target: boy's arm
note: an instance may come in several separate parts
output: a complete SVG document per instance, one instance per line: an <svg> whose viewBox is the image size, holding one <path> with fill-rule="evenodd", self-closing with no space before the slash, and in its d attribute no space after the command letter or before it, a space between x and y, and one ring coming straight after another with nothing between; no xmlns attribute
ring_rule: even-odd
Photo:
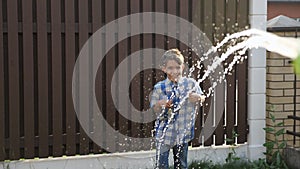
<svg viewBox="0 0 300 169"><path fill-rule="evenodd" d="M160 100L153 106L153 110L157 113L161 112L163 106L167 104L167 101L165 100Z"/></svg>
<svg viewBox="0 0 300 169"><path fill-rule="evenodd" d="M168 108L172 107L172 100L163 100L165 99L159 100L157 98L157 101L152 101L153 96L152 98L151 96L151 107L153 108L154 112L158 113L161 112L162 108L163 107Z"/></svg>
<svg viewBox="0 0 300 169"><path fill-rule="evenodd" d="M154 112L156 112L156 113L160 111L161 111L161 104L159 99L160 97L160 95L157 89L157 86L154 86L153 92L150 99L150 107L153 108Z"/></svg>
<svg viewBox="0 0 300 169"><path fill-rule="evenodd" d="M189 94L189 98L188 98L190 102L195 103L195 102L199 102L203 103L204 102L206 97L204 96L202 91L200 87L196 81L195 82L195 91Z"/></svg>
<svg viewBox="0 0 300 169"><path fill-rule="evenodd" d="M194 103L200 101L202 104L205 100L205 96L194 92L193 92L189 94L189 98L188 98L190 102Z"/></svg>
<svg viewBox="0 0 300 169"><path fill-rule="evenodd" d="M159 91L155 85L153 92L151 96L150 103L150 107L154 109L153 110L157 113L161 112L162 108L163 107L170 108L172 104L172 101L171 100L169 101L162 99L160 99L160 95L161 95L163 94L159 92L160 90Z"/></svg>

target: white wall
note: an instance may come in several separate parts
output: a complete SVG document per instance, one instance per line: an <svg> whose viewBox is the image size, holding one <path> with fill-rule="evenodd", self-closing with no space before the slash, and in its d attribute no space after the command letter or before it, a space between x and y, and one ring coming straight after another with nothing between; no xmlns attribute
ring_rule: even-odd
<svg viewBox="0 0 300 169"><path fill-rule="evenodd" d="M121 153L94 155L78 156L70 157L50 158L42 159L24 160L9 162L0 163L0 169L150 169L154 168L155 151L146 151L142 152ZM217 147L193 148L189 150L189 162L196 160L211 160L214 162L224 162L228 154L232 150L228 147L221 147ZM241 145L235 149L238 156L241 157L247 157L247 145ZM172 159L174 158L170 158L170 164L173 164Z"/></svg>

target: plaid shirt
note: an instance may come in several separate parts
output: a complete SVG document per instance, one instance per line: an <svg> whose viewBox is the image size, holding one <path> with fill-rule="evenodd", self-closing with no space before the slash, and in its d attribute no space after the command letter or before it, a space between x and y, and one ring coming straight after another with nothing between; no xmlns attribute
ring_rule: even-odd
<svg viewBox="0 0 300 169"><path fill-rule="evenodd" d="M172 120L170 120L170 115L172 111L167 109L163 110L156 120L155 129L156 140L160 142L168 145L172 145L186 143L194 138L194 127L196 112L196 103L190 103L187 98L182 104L180 110L176 114ZM171 95L174 95L174 91L172 88L175 84L167 78L164 80L157 83L154 87L153 93L151 99L150 106L152 107L160 100L165 100L170 99ZM198 84L194 79L190 78L183 77L179 80L177 89L175 93L176 97L179 98L179 101L186 96L189 91L194 88L194 91L199 94L203 94L202 93L201 89Z"/></svg>

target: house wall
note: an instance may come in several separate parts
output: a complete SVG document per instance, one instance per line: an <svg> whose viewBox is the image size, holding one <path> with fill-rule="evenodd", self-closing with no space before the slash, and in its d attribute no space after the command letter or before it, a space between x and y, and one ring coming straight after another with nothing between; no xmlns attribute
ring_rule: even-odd
<svg viewBox="0 0 300 169"><path fill-rule="evenodd" d="M295 76L293 68L291 62L290 64L291 59L287 58L275 53L267 52L267 84L266 97L267 105L266 126L272 126L273 122L271 121L270 114L274 114L276 121L275 123L283 122L285 130L293 131L294 120L286 118L290 115L293 115L294 111L294 103L296 106L296 115L300 117L300 76ZM300 147L300 137L296 138L295 145L293 141L294 139L293 135L285 134L279 137L279 141L286 140L289 146ZM275 33L280 36L289 37L295 37L297 36L296 32L279 32ZM274 135L267 134L267 140L275 140ZM300 133L300 123L299 120L296 124L296 131ZM276 129L278 130L283 127L277 127ZM296 102L296 104L293 96L295 96ZM296 78L296 86L294 82ZM296 89L296 96L294 93Z"/></svg>
<svg viewBox="0 0 300 169"><path fill-rule="evenodd" d="M279 15L283 15L288 16L292 18L300 18L300 2L268 2L267 9L268 7L268 13L267 18L268 20L275 17Z"/></svg>

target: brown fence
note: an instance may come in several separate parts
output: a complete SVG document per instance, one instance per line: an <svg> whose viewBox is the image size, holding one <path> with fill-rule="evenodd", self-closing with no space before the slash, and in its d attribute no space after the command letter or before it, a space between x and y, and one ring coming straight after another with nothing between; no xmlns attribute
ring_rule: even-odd
<svg viewBox="0 0 300 169"><path fill-rule="evenodd" d="M83 154L98 153L105 151L103 147L99 147L89 139L77 120L72 101L72 77L74 64L82 46L93 33L107 23L125 15L141 12L162 12L176 15L196 24L215 45L220 40L228 33L232 33L244 29L248 24L248 0L131 0L0 0L0 154L0 160L13 160L23 158L28 158ZM96 94L100 107L107 122L122 133L134 137L149 137L154 123L144 124L134 123L120 115L114 106L110 92L110 85L113 72L120 62L131 53L146 48L156 48L167 49L173 47L177 47L182 50L190 64L194 54L182 43L165 35L143 34L126 38L108 52L98 71L96 84L97 88ZM232 130L235 129L239 133L238 143L243 143L247 141L247 62L234 67L232 75L227 77L226 103L225 110L226 114L212 137L206 141L203 145L224 145L224 139L232 136ZM149 108L149 100L147 96L156 82L162 79L162 73L158 70L146 70L139 73L131 82L130 95L133 105L140 110ZM202 124L209 106L207 104L197 117L196 137L198 139ZM123 151L117 142L106 142L119 151ZM193 147L201 145L197 139L192 142ZM138 147L147 151L150 147ZM207 88L209 83L207 82L202 87ZM206 101L210 103L212 97ZM127 71L131 71L129 66Z"/></svg>

